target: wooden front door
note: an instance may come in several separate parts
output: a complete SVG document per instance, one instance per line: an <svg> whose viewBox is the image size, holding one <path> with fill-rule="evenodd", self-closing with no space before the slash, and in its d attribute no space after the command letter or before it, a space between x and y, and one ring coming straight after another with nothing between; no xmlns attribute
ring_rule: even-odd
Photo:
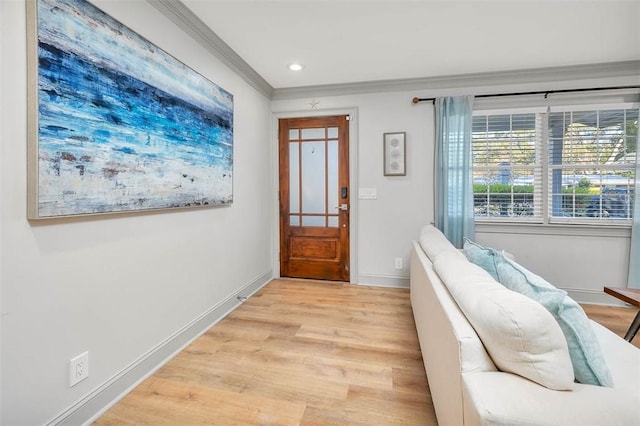
<svg viewBox="0 0 640 426"><path fill-rule="evenodd" d="M280 276L345 281L349 281L349 204L348 116L279 119L280 241Z"/></svg>

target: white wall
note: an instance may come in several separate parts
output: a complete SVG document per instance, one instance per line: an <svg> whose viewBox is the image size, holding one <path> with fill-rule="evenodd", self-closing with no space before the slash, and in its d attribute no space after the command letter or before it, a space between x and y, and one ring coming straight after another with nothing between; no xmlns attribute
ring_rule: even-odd
<svg viewBox="0 0 640 426"><path fill-rule="evenodd" d="M102 0L96 3L108 13L233 94L235 103L234 168L234 204L227 207L36 222L26 221L26 70L25 5L23 0L2 0L2 66L0 188L1 317L2 425L42 424L50 421L131 366L179 331L250 284L271 275L271 189L265 183L271 180L269 139L270 123L269 101L209 54L146 2ZM90 377L72 388L68 384L69 359L89 350Z"/></svg>
<svg viewBox="0 0 640 426"><path fill-rule="evenodd" d="M358 187L377 188L378 200L356 200L357 188L352 188L352 202L358 202L357 231L357 275L351 280L360 284L389 285L407 285L410 241L417 238L420 228L426 223L433 221L434 119L433 106L429 103L411 104L413 96L426 97L467 94L514 92L589 87L601 87L638 84L637 76L623 77L618 76L564 81L530 82L516 84L460 88L454 78L450 89L403 91L373 94L315 97L319 109L357 108L358 139L350 142L358 144ZM604 232L575 227L479 227L476 238L479 242L498 249L504 249L514 253L523 264L558 286L567 289L578 301L615 304L615 300L602 293L603 285L626 287L629 239L629 229L608 230ZM382 133L392 131L407 131L407 148L408 164L406 177L384 177L382 169ZM272 110L280 116L290 112L310 111L310 98L272 101ZM405 268L400 271L393 268L396 256L404 259Z"/></svg>
<svg viewBox="0 0 640 426"><path fill-rule="evenodd" d="M530 226L510 227L509 231L499 231L497 226L478 226L476 230L476 240L481 244L510 252L515 256L517 262L546 279L553 284L568 291L569 295L580 302L617 305L622 305L616 299L603 293L603 286L626 287L628 270L630 234L628 229L612 229L604 232L594 228L573 229L569 226L563 227L542 227Z"/></svg>

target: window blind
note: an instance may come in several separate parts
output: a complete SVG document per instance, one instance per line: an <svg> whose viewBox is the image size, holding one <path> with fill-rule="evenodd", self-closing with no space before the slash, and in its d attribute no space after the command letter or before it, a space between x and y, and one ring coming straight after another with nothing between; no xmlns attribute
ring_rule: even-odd
<svg viewBox="0 0 640 426"><path fill-rule="evenodd" d="M542 210L540 188L542 182L541 143L540 139L542 131L540 116L535 113L521 113L509 114L502 113L493 115L475 115L472 124L472 153L474 172L474 207L476 217L492 218L501 217L523 220L529 220L541 217Z"/></svg>
<svg viewBox="0 0 640 426"><path fill-rule="evenodd" d="M483 220L585 223L628 223L633 215L633 206L639 111L637 104L585 105L552 107L545 110L523 110L475 111L472 130L474 182L474 199L475 217Z"/></svg>
<svg viewBox="0 0 640 426"><path fill-rule="evenodd" d="M601 109L549 112L549 137L548 141L550 209L552 219L571 218L632 219L632 208L635 161L637 153L638 109Z"/></svg>

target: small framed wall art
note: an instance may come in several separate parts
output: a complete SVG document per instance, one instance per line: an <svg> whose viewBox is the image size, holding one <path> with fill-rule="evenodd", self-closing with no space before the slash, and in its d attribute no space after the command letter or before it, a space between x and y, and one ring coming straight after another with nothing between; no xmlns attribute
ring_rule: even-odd
<svg viewBox="0 0 640 426"><path fill-rule="evenodd" d="M406 176L406 132L395 132L393 133L384 133L383 141L384 163L384 176Z"/></svg>

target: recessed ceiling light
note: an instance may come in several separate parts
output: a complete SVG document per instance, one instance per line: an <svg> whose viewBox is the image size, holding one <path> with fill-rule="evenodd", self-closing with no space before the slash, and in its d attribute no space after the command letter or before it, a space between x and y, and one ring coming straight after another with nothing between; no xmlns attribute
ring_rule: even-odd
<svg viewBox="0 0 640 426"><path fill-rule="evenodd" d="M303 67L301 64L297 63L293 63L289 65L289 69L292 71L299 71L303 69Z"/></svg>

